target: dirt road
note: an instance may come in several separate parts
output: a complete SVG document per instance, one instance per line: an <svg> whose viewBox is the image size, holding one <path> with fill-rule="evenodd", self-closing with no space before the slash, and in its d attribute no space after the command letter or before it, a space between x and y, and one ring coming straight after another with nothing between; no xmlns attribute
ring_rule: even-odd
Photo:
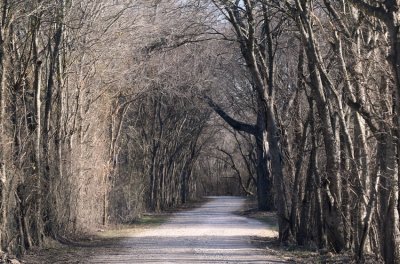
<svg viewBox="0 0 400 264"><path fill-rule="evenodd" d="M269 230L268 227L257 221L236 215L233 213L242 207L244 198L228 197L213 197L211 201L196 209L175 214L168 222L155 229L147 231L132 238L121 241L121 250L111 253L95 256L89 260L89 263L204 263L283 263L277 258L265 256L262 249L255 248L250 241L250 237L259 236L271 236L275 235L274 231Z"/></svg>
<svg viewBox="0 0 400 264"><path fill-rule="evenodd" d="M70 263L105 263L109 264L136 263L183 263L187 264L194 263L247 263L251 264L262 263L287 263L274 256L267 256L264 249L255 247L251 240L257 237L268 237L275 236L276 232L261 222L234 214L234 212L240 209L245 201L243 198L231 197L212 197L209 201L199 208L174 214L167 222L153 229L137 234L127 234L126 238L120 240L115 244L103 245L101 249L97 248L91 248L84 260L75 261ZM69 263L64 261L62 263Z"/></svg>

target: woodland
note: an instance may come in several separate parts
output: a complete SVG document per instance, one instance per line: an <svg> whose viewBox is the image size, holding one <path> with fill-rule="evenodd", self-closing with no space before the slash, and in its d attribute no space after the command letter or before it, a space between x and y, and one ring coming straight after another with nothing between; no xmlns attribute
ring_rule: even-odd
<svg viewBox="0 0 400 264"><path fill-rule="evenodd" d="M158 212L206 195L245 195L255 197L260 211L277 211L280 243L319 248L334 253L350 252L357 262L363 262L367 254L388 263L400 263L400 140L400 0L49 0L0 0L0 254L3 260L10 254L22 255L32 248L40 248L50 239L73 238L98 226L132 222L146 212Z"/></svg>

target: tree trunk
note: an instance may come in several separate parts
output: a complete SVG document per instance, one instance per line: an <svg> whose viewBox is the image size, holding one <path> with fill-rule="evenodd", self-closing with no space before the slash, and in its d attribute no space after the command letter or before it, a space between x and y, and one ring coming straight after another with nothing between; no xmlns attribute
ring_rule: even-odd
<svg viewBox="0 0 400 264"><path fill-rule="evenodd" d="M42 127L41 108L42 72L42 61L39 60L38 33L40 25L39 17L36 16L31 18L32 20L32 46L34 69L34 81L33 88L35 92L35 156L36 188L37 192L36 209L36 220L35 233L36 231L35 239L39 246L41 246L43 237L43 217L43 192L44 194L42 159Z"/></svg>
<svg viewBox="0 0 400 264"><path fill-rule="evenodd" d="M256 169L257 173L257 195L258 209L261 211L270 211L274 209L274 195L272 189L272 184L270 172L268 167L269 159L268 155L269 149L265 147L269 145L267 145L267 137L264 131L264 126L265 122L264 115L258 112L257 123L257 132L255 136L256 143L257 165Z"/></svg>
<svg viewBox="0 0 400 264"><path fill-rule="evenodd" d="M0 250L6 250L8 243L7 231L8 219L8 187L9 178L7 174L7 155L10 153L7 153L7 136L6 123L7 119L6 112L6 105L8 93L7 92L7 79L10 65L9 64L9 52L7 48L9 36L7 21L8 5L6 1L2 1L1 11L2 13L2 22L0 34L0 62L1 70L0 97L0 174L1 172L0 181L0 197L1 195L0 208L1 212L0 219Z"/></svg>

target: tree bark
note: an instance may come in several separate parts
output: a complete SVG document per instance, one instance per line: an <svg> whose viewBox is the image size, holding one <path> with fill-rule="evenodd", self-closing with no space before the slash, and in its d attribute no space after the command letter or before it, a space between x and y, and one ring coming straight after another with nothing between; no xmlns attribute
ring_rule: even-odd
<svg viewBox="0 0 400 264"><path fill-rule="evenodd" d="M9 52L7 48L9 37L8 12L9 10L8 1L1 1L1 16L0 43L0 60L1 70L0 97L0 174L1 172L0 181L0 193L1 199L0 208L1 212L0 219L0 240L1 246L0 250L6 250L8 243L7 231L8 217L8 189L9 178L7 172L7 142L7 136L6 123L7 119L6 110L7 105L6 105L8 93L7 92L9 66Z"/></svg>

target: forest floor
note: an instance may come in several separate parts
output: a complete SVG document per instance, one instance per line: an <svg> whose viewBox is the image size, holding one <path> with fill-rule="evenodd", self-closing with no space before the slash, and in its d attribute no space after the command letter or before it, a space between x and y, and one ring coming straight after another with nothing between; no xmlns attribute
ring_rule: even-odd
<svg viewBox="0 0 400 264"><path fill-rule="evenodd" d="M294 243L286 245L281 244L277 236L273 237L258 237L253 239L253 243L260 247L265 249L265 254L272 256L278 256L287 259L289 263L310 264L320 263L323 264L342 264L340 263L350 264L357 263L354 258L351 252L344 252L340 254L334 254L325 250L319 250L316 245L304 246L299 246ZM275 212L261 212L257 210L257 203L253 200L247 199L242 209L236 212L237 214L263 222L270 228L278 233L278 219ZM364 264L383 264L382 260L377 258L373 255L366 254Z"/></svg>
<svg viewBox="0 0 400 264"><path fill-rule="evenodd" d="M196 208L181 210L168 214L146 216L135 224L107 230L100 230L88 240L66 245L56 244L52 247L32 252L23 258L23 263L36 264L56 263L105 263L109 264L136 263L246 263L252 264L263 263L352 263L345 255L337 255L321 254L315 250L288 246L283 248L277 240L276 216L271 213L261 213L251 209L252 205L245 198L231 197L212 197Z"/></svg>

